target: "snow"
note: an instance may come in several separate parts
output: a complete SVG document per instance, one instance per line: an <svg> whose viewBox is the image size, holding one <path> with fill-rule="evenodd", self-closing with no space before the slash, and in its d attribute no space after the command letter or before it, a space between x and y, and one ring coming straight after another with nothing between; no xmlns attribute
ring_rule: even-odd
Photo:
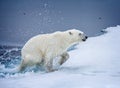
<svg viewBox="0 0 120 88"><path fill-rule="evenodd" d="M80 44L76 46L76 49L69 52L70 56L69 60L60 67L58 71L53 72L49 73L45 73L41 71L37 72L30 72L22 73L17 73L13 75L6 75L6 77L4 78L0 78L0 87L3 88L47 88L120 88L120 45L120 36L119 38L120 32L120 26L115 26L117 27L110 27L104 30L108 32L107 33L103 35L95 37L90 37L86 42L80 43Z"/></svg>

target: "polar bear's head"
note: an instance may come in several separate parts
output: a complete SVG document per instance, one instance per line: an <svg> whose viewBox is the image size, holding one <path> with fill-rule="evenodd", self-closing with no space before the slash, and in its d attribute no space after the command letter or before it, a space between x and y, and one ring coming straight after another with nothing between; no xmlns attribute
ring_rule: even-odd
<svg viewBox="0 0 120 88"><path fill-rule="evenodd" d="M72 43L78 43L84 41L86 41L87 37L88 38L82 31L74 29L66 31L67 34L69 38L69 41Z"/></svg>

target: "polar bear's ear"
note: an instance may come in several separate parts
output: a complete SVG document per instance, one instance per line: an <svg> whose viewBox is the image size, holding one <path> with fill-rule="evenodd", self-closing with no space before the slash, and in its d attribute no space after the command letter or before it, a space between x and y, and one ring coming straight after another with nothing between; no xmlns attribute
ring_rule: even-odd
<svg viewBox="0 0 120 88"><path fill-rule="evenodd" d="M71 35L74 33L70 32L68 33Z"/></svg>

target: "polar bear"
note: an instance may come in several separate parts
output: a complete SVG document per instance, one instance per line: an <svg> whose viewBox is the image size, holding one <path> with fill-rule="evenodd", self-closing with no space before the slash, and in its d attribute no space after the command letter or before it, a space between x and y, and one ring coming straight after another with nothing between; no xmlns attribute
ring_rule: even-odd
<svg viewBox="0 0 120 88"><path fill-rule="evenodd" d="M43 34L32 37L23 47L21 51L22 59L21 63L19 67L19 70L20 72L24 70L27 66L40 65L42 64L45 68L47 72L51 72L54 71L53 66L53 61L56 57L60 56L61 58L59 62L57 62L61 65L69 58L69 54L67 53L67 49L74 44L78 43L82 41L85 41L87 38L83 32L79 30L75 29L71 29L71 30L64 31L62 32L60 31L48 34Z"/></svg>

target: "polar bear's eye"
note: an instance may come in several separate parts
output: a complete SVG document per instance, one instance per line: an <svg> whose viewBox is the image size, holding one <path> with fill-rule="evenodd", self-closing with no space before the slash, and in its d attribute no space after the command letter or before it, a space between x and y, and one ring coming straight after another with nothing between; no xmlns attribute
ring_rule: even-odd
<svg viewBox="0 0 120 88"><path fill-rule="evenodd" d="M80 36L83 34L79 33L79 37Z"/></svg>
<svg viewBox="0 0 120 88"><path fill-rule="evenodd" d="M72 32L69 32L70 35L72 35Z"/></svg>

